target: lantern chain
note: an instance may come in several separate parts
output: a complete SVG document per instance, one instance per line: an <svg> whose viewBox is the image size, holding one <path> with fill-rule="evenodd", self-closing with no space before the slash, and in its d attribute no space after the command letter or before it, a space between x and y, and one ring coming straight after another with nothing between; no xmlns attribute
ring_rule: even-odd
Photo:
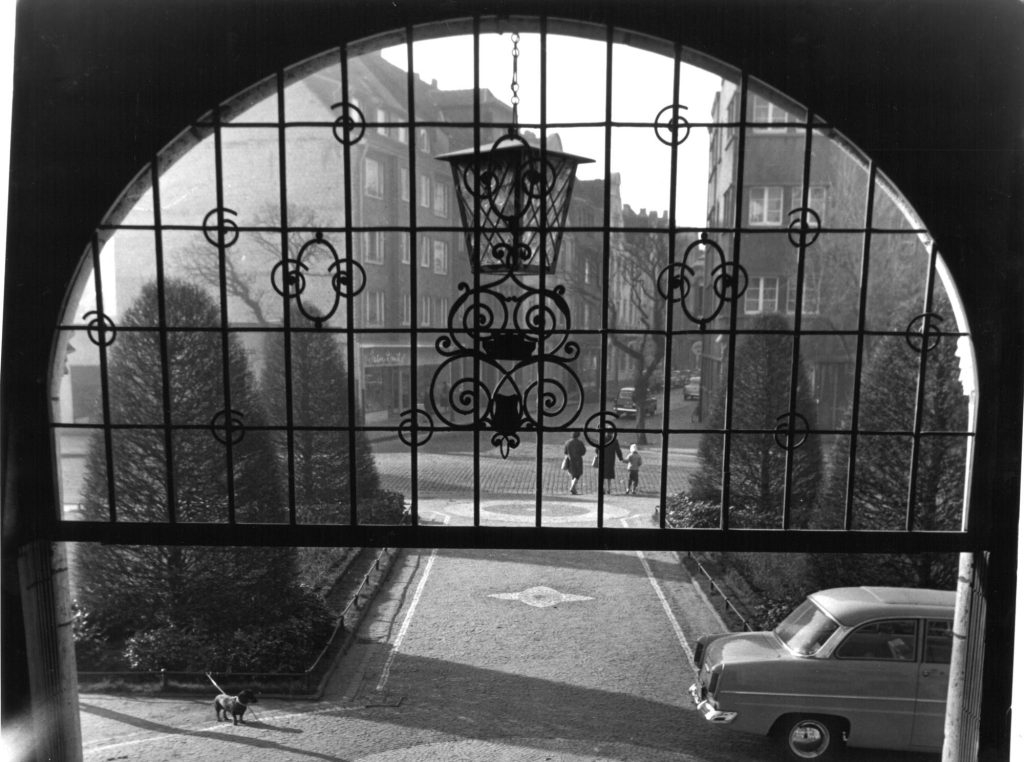
<svg viewBox="0 0 1024 762"><path fill-rule="evenodd" d="M519 96L518 67L518 60L520 53L519 46L520 35L515 31L511 37L513 45L512 56L512 61L513 65L512 70L511 93L512 93L511 102L513 110L513 126L518 129L518 107L520 100Z"/></svg>

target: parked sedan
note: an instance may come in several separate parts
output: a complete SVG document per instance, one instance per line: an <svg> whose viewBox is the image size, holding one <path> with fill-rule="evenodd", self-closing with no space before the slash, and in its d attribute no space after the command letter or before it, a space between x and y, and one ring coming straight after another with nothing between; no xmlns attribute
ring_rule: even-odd
<svg viewBox="0 0 1024 762"><path fill-rule="evenodd" d="M688 400L693 399L699 399L701 392L701 380L702 378L700 373L693 373L686 381L683 387L683 391L684 399Z"/></svg>
<svg viewBox="0 0 1024 762"><path fill-rule="evenodd" d="M941 751L952 645L955 593L951 591L885 587L848 587L814 592L772 631L707 636L699 640L694 654L699 677L689 692L704 719L731 729L778 738L792 760L831 759L843 746L927 752Z"/></svg>

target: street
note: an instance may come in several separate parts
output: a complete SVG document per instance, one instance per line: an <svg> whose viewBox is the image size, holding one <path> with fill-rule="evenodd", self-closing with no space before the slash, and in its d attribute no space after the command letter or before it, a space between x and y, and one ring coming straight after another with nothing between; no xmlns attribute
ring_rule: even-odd
<svg viewBox="0 0 1024 762"><path fill-rule="evenodd" d="M404 762L412 760L617 760L696 762L765 760L775 755L770 739L741 735L703 721L693 709L686 690L692 679L691 650L697 636L722 629L720 621L673 553L464 550L407 550L399 559L388 584L381 590L353 645L336 667L321 702L263 699L241 726L214 721L212 696L179 698L123 697L83 694L80 700L86 760L359 760L363 762ZM851 753L850 760L877 762L916 759L912 754ZM641 515L622 515L619 524L639 524L650 519Z"/></svg>

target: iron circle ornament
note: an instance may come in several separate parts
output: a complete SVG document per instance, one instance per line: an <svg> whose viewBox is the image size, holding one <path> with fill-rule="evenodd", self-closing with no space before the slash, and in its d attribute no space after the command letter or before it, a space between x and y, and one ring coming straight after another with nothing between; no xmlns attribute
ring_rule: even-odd
<svg viewBox="0 0 1024 762"><path fill-rule="evenodd" d="M298 297L305 289L306 282L304 270L309 269L296 259L289 258L276 264L273 269L271 275L272 286L279 295L291 298Z"/></svg>
<svg viewBox="0 0 1024 762"><path fill-rule="evenodd" d="M91 311L84 314L85 319L92 317L87 326L86 333L91 342L97 346L101 346L108 347L113 344L116 338L117 332L116 324L106 315L97 311Z"/></svg>
<svg viewBox="0 0 1024 762"><path fill-rule="evenodd" d="M734 262L724 262L712 271L712 287L715 294L721 301L730 301L738 299L744 295L748 285L748 276L744 267Z"/></svg>
<svg viewBox="0 0 1024 762"><path fill-rule="evenodd" d="M777 424L774 431L774 439L781 449L791 452L804 444L808 438L810 427L806 417L797 412L783 414L777 417Z"/></svg>
<svg viewBox="0 0 1024 762"><path fill-rule="evenodd" d="M689 295L691 288L691 279L695 274L694 269L681 262L673 262L662 269L658 275L657 282L658 291L665 300L683 303L685 312L685 298Z"/></svg>
<svg viewBox="0 0 1024 762"><path fill-rule="evenodd" d="M420 408L403 410L401 413L402 419L398 429L398 436L403 443L410 447L419 447L424 445L432 438L434 430L433 420L427 411Z"/></svg>
<svg viewBox="0 0 1024 762"><path fill-rule="evenodd" d="M689 137L691 130L690 124L686 118L681 112L687 110L686 106L675 104L663 108L655 118L655 133L660 142L668 146L679 145L685 142Z"/></svg>
<svg viewBox="0 0 1024 762"><path fill-rule="evenodd" d="M365 117L362 111L355 104L347 102L339 102L331 105L331 110L341 110L331 127L335 138L341 144L350 146L360 141L365 134L366 126Z"/></svg>
<svg viewBox="0 0 1024 762"><path fill-rule="evenodd" d="M790 221L787 234L790 242L794 247L809 246L817 240L821 231L821 219L819 215L814 209L807 207L794 209L789 212Z"/></svg>
<svg viewBox="0 0 1024 762"><path fill-rule="evenodd" d="M225 445L230 441L232 445L240 443L245 435L244 420L244 414L238 410L219 410L211 419L210 428L211 432L215 439Z"/></svg>
<svg viewBox="0 0 1024 762"><path fill-rule="evenodd" d="M239 235L238 227L233 219L229 219L226 215L236 216L237 212L229 208L216 208L211 210L205 215L202 226L203 235L209 243L214 246L223 245L224 248L229 248L237 242Z"/></svg>
<svg viewBox="0 0 1024 762"><path fill-rule="evenodd" d="M926 350L931 352L939 345L942 335L939 325L945 320L939 313L929 312L917 315L908 323L905 333L905 340L912 350L919 354Z"/></svg>
<svg viewBox="0 0 1024 762"><path fill-rule="evenodd" d="M616 422L619 416L617 412L606 410L600 410L587 418L584 427L584 437L591 446L595 448L605 447L613 443L618 438Z"/></svg>
<svg viewBox="0 0 1024 762"><path fill-rule="evenodd" d="M341 258L333 244L324 236L322 231L317 230L312 238L304 242L294 258L289 258L277 263L271 273L272 285L277 293L290 299L295 299L298 310L304 317L319 328L335 314L339 307L341 298L357 296L366 286L366 273L361 264L350 258ZM308 283L308 275L316 272L330 277L330 290L320 295L329 302L323 305L308 305L304 297ZM315 267L317 258L330 260L326 267Z"/></svg>

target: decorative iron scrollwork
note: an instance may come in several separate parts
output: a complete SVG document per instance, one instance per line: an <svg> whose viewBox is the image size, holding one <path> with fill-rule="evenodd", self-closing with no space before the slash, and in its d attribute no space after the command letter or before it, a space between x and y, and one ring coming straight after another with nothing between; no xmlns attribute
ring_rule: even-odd
<svg viewBox="0 0 1024 762"><path fill-rule="evenodd" d="M332 129L335 139L344 145L352 145L360 141L365 133L366 128L365 117L362 111L354 104L346 102L340 102L331 105L332 110L341 110L334 123Z"/></svg>
<svg viewBox="0 0 1024 762"><path fill-rule="evenodd" d="M97 346L108 346L112 345L116 338L117 330L115 323L106 315L97 311L91 311L84 314L85 319L93 316L88 324L86 332L91 342Z"/></svg>
<svg viewBox="0 0 1024 762"><path fill-rule="evenodd" d="M243 438L245 433L244 420L244 413L233 409L218 411L213 417L210 424L210 431L216 439L224 445L229 441L233 444L238 444Z"/></svg>
<svg viewBox="0 0 1024 762"><path fill-rule="evenodd" d="M318 229L313 238L302 244L295 258L287 258L276 264L271 273L272 286L278 294L294 300L300 313L319 328L335 314L342 298L351 298L362 292L366 283L366 273L361 264L353 259L339 257L337 250ZM307 305L304 297L307 287L307 273L318 271L325 277L329 277L330 289L317 295L328 304L316 305ZM329 258L331 264L316 269L317 259Z"/></svg>
<svg viewBox="0 0 1024 762"><path fill-rule="evenodd" d="M417 407L417 409L407 409L402 411L402 420L398 430L398 435L401 441L408 446L423 446L431 439L434 429L433 420L427 411Z"/></svg>
<svg viewBox="0 0 1024 762"><path fill-rule="evenodd" d="M521 443L520 432L539 429L539 420L544 419L546 429L565 429L573 424L583 408L583 387L571 364L580 356L580 344L570 339L571 317L564 286L544 288L523 281L511 266L502 276L475 288L463 282L458 287L460 294L448 313L448 332L436 339L436 349L444 359L431 377L430 395L434 416L451 428L468 430L480 425L493 431L491 442L505 457ZM459 379L450 387L443 381L453 375ZM480 373L467 373L472 367Z"/></svg>
<svg viewBox="0 0 1024 762"><path fill-rule="evenodd" d="M775 440L779 447L790 452L800 447L806 442L810 428L808 420L801 414L797 412L783 414L777 417L777 423L774 434Z"/></svg>
<svg viewBox="0 0 1024 762"><path fill-rule="evenodd" d="M790 221L787 234L791 244L795 247L812 245L819 238L821 227L821 220L819 215L814 209L807 207L794 209L789 212Z"/></svg>
<svg viewBox="0 0 1024 762"><path fill-rule="evenodd" d="M677 105L670 105L662 109L655 118L655 133L658 139L666 145L680 145L689 137L691 130L690 124L681 111L687 110L687 106Z"/></svg>
<svg viewBox="0 0 1024 762"><path fill-rule="evenodd" d="M615 422L619 416L617 412L606 410L600 410L587 418L584 430L584 436L590 445L595 448L601 448L609 445L617 439L617 428Z"/></svg>
<svg viewBox="0 0 1024 762"><path fill-rule="evenodd" d="M229 219L227 215L236 216L237 212L229 208L215 208L208 212L204 218L202 228L206 240L213 246L222 246L226 249L234 245L239 237L238 227L233 219Z"/></svg>
<svg viewBox="0 0 1024 762"><path fill-rule="evenodd" d="M717 242L709 238L706 232L702 232L699 238L691 243L684 251L681 262L673 262L660 271L657 281L657 287L662 297L670 302L679 304L685 316L703 329L718 316L727 303L742 296L747 286L747 274L743 267L726 260L725 253ZM697 314L687 302L694 281L698 276L698 269L706 273L716 299L703 305L702 314Z"/></svg>
<svg viewBox="0 0 1024 762"><path fill-rule="evenodd" d="M905 339L912 350L920 354L923 350L932 351L937 347L941 339L942 335L939 325L944 319L940 314L932 312L918 314L908 323L905 333Z"/></svg>

